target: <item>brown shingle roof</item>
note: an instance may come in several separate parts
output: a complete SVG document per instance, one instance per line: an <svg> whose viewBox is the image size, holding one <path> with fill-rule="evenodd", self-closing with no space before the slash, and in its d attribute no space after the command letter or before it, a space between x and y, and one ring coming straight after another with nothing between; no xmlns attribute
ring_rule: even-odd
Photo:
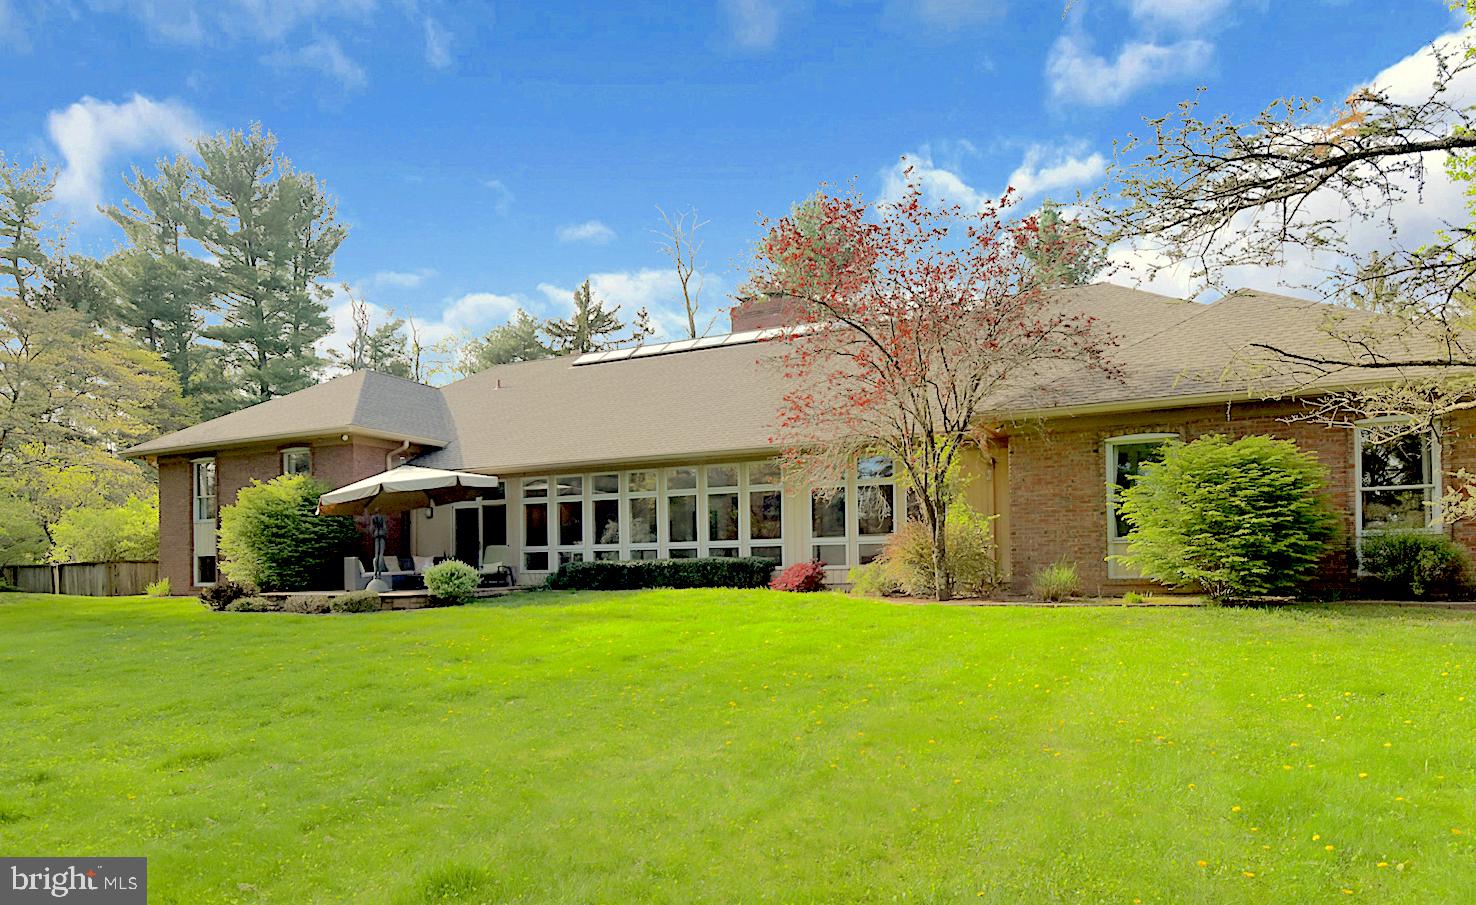
<svg viewBox="0 0 1476 905"><path fill-rule="evenodd" d="M125 451L124 455L133 457L214 449L248 442L314 436L345 432L414 440L430 445L443 445L452 439L451 423L441 391L417 382L369 371L359 371L159 437Z"/></svg>
<svg viewBox="0 0 1476 905"><path fill-rule="evenodd" d="M748 343L576 365L572 357L500 366L438 389L363 371L148 442L128 452L133 455L212 448L277 437L357 430L439 446L415 461L429 467L513 472L678 457L718 456L766 449L785 388L779 371L758 362L783 350L780 344ZM989 410L1000 418L1096 406L1153 407L1207 397L1252 397L1291 387L1286 379L1263 377L1253 385L1244 373L1250 343L1269 340L1304 350L1341 351L1321 329L1327 318L1342 309L1268 293L1241 291L1207 306L1110 284L1097 284L1061 291L1061 306L1097 318L1100 328L1120 339L1111 356L1123 372L1119 380L1069 364L1054 365L1000 394Z"/></svg>

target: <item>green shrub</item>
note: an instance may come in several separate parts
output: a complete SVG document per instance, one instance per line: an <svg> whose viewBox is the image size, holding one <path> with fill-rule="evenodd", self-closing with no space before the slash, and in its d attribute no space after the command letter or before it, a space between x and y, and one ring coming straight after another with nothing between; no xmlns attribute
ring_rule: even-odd
<svg viewBox="0 0 1476 905"><path fill-rule="evenodd" d="M171 583L167 576L159 579L146 585L145 590L146 596L158 598L161 597L167 597L171 595Z"/></svg>
<svg viewBox="0 0 1476 905"><path fill-rule="evenodd" d="M464 604L475 598L474 593L480 581L480 573L470 565L454 560L449 560L429 567L424 574L424 580L427 588L433 597L456 604Z"/></svg>
<svg viewBox="0 0 1476 905"><path fill-rule="evenodd" d="M618 561L604 560L566 563L547 579L547 588L558 590L624 590L648 588L703 588L707 587L760 588L768 585L776 562L766 558L712 558Z"/></svg>
<svg viewBox="0 0 1476 905"><path fill-rule="evenodd" d="M222 572L234 580L249 582L266 591L289 591L338 586L344 556L349 555L360 537L353 518L314 515L317 503L326 486L306 475L282 476L267 483L254 482L240 492L235 503L222 508L219 544Z"/></svg>
<svg viewBox="0 0 1476 905"><path fill-rule="evenodd" d="M1420 599L1455 597L1468 589L1470 562L1466 551L1444 535L1410 531L1401 531L1386 534L1365 536L1362 540L1362 567L1372 578L1381 593L1396 597Z"/></svg>
<svg viewBox="0 0 1476 905"><path fill-rule="evenodd" d="M331 600L330 596L319 594L301 594L287 597L283 602L282 607L283 612L299 614L322 614L330 612Z"/></svg>
<svg viewBox="0 0 1476 905"><path fill-rule="evenodd" d="M1247 597L1295 589L1314 574L1334 535L1335 520L1323 496L1324 472L1315 459L1287 441L1257 435L1233 441L1212 434L1186 444L1175 440L1165 445L1162 461L1148 466L1121 495L1120 510L1130 527L1127 555L1116 557L1148 577L1177 587L1197 589L1217 600Z"/></svg>
<svg viewBox="0 0 1476 905"><path fill-rule="evenodd" d="M66 510L51 528L55 545L50 556L54 562L105 562L154 560L158 558L159 538L158 531L159 519L157 503L132 497L120 506L98 507L83 507Z"/></svg>
<svg viewBox="0 0 1476 905"><path fill-rule="evenodd" d="M0 575L0 593L18 592L19 588Z"/></svg>
<svg viewBox="0 0 1476 905"><path fill-rule="evenodd" d="M1061 601L1080 593L1081 584L1076 563L1064 560L1060 560L1038 570L1031 579L1031 591L1033 596L1046 601Z"/></svg>
<svg viewBox="0 0 1476 905"><path fill-rule="evenodd" d="M222 580L203 589L199 595L199 599L203 605L212 610L223 611L231 604L237 600L255 594L254 590L242 584L227 580Z"/></svg>
<svg viewBox="0 0 1476 905"><path fill-rule="evenodd" d="M853 569L848 576L854 593L869 595L903 594L919 597L931 597L936 595L932 533L920 521L907 521L895 532L883 551L872 563ZM945 567L952 577L954 594L977 596L987 594L999 581L992 530L993 518L981 515L960 502L950 506L945 526Z"/></svg>
<svg viewBox="0 0 1476 905"><path fill-rule="evenodd" d="M261 596L247 596L236 599L225 607L226 611L235 612L277 612L282 610L282 605L277 601Z"/></svg>
<svg viewBox="0 0 1476 905"><path fill-rule="evenodd" d="M1123 601L1124 605L1136 605L1143 604L1146 600L1145 596L1141 593L1129 591L1123 595Z"/></svg>
<svg viewBox="0 0 1476 905"><path fill-rule="evenodd" d="M330 598L329 607L330 611L334 613L354 613L375 612L380 609L380 597L377 592L366 590L360 590Z"/></svg>

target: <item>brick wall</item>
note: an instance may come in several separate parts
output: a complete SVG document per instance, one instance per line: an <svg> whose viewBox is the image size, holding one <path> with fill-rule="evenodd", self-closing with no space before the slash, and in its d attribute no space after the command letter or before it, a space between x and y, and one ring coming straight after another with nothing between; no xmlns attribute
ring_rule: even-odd
<svg viewBox="0 0 1476 905"><path fill-rule="evenodd" d="M306 445L311 447L313 475L331 487L338 487L385 470L386 455L399 447L398 442L352 437L348 442L335 438L223 449L216 453L218 506L233 504L239 491L255 480L267 482L281 474L281 449ZM169 577L174 593L188 593L193 586L193 497L191 459L207 457L210 453L197 453L189 456L163 457L158 461L160 489L160 575ZM390 516L387 551L392 554L410 552L406 519ZM360 518L364 539L358 552L367 558L372 551L367 518ZM412 447L408 455L415 455L419 449Z"/></svg>
<svg viewBox="0 0 1476 905"><path fill-rule="evenodd" d="M1166 410L1123 415L1083 417L1018 426L1009 435L1009 504L1011 519L1010 543L1015 585L1023 588L1038 569L1060 558L1076 562L1085 593L1117 594L1129 589L1154 587L1142 580L1109 579L1106 561L1107 525L1105 440L1113 437L1147 433L1177 433L1186 439L1217 432L1234 438L1259 433L1292 440L1328 468L1328 499L1342 515L1343 539L1353 538L1354 474L1353 431L1281 420L1300 409L1286 403L1247 403L1234 405ZM1347 551L1331 553L1324 567L1323 582L1337 584L1347 580ZM1469 544L1476 540L1476 533L1464 528L1457 535Z"/></svg>
<svg viewBox="0 0 1476 905"><path fill-rule="evenodd" d="M192 558L192 507L191 469L189 459L184 457L169 457L159 459L158 469L160 520L159 577L169 579L172 593L188 594L193 583Z"/></svg>

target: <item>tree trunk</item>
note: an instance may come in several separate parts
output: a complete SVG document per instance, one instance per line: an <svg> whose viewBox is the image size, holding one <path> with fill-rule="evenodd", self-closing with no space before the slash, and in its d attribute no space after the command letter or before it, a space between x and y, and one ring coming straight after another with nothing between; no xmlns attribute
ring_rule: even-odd
<svg viewBox="0 0 1476 905"><path fill-rule="evenodd" d="M946 601L952 599L952 577L947 567L946 514L946 504L935 507L932 529L932 549L935 593L935 601Z"/></svg>

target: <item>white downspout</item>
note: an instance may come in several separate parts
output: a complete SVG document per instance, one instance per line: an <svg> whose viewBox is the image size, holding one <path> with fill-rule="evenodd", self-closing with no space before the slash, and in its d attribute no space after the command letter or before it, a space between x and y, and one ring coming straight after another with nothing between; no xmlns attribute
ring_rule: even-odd
<svg viewBox="0 0 1476 905"><path fill-rule="evenodd" d="M387 453L386 458L386 471L393 470L396 466L394 459L402 457L412 444L409 440L405 440L398 448Z"/></svg>

